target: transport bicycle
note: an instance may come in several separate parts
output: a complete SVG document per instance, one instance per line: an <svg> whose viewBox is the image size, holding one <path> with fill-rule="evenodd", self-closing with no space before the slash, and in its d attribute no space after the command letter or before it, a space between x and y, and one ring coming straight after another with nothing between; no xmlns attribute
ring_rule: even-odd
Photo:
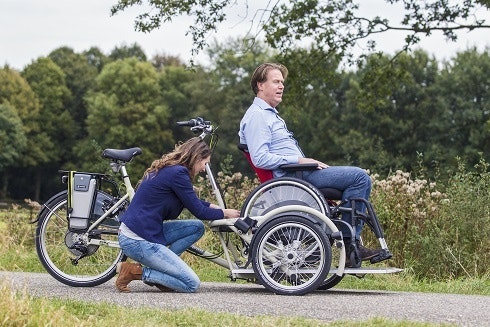
<svg viewBox="0 0 490 327"><path fill-rule="evenodd" d="M186 251L228 269L230 280L243 279L260 283L268 290L280 295L302 295L320 289L328 289L336 285L347 274L362 276L368 273L395 273L401 269L381 267L376 268L346 267L347 254L353 258L343 241L343 236L338 227L339 223L338 214L343 208L326 204L320 192L301 180L267 181L252 192L243 207L241 218L216 220L209 223L209 229L219 238L219 250L217 254L194 245ZM138 147L126 149L105 149L101 155L109 161L112 171L120 176L123 186L121 191L119 181L110 175L90 172L62 171L62 181L67 184L67 189L51 197L42 207L35 220L37 224L35 240L37 254L46 271L63 284L78 287L90 287L102 284L114 277L117 263L127 259L119 247L117 236L120 217L131 200L135 192L125 166L143 152ZM211 122L198 118L176 124L188 127L203 139L209 137L212 148L217 135ZM208 163L206 173L219 206L226 207L210 166ZM385 240L381 237L380 244L389 253ZM358 214L372 227L371 220ZM292 193L299 196L291 198ZM274 203L269 207L265 207L269 203Z"/></svg>

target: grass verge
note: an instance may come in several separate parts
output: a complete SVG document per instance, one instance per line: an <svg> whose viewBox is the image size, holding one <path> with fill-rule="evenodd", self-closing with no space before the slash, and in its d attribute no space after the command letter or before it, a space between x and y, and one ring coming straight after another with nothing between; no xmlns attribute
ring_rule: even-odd
<svg viewBox="0 0 490 327"><path fill-rule="evenodd" d="M247 316L225 313L217 313L194 309L174 310L164 310L144 308L128 308L105 303L99 303L95 304L77 301L40 298L29 296L26 291L20 292L12 291L6 282L2 282L0 286L0 321L2 326L50 326L54 327L75 326L98 326L102 327L127 326L141 327L145 326L242 326L253 327L258 326L262 327L291 326L361 326L365 327L384 326L392 327L425 326L452 326L450 325L423 323L408 321L396 321L378 317L362 321L347 321L325 322L299 317Z"/></svg>

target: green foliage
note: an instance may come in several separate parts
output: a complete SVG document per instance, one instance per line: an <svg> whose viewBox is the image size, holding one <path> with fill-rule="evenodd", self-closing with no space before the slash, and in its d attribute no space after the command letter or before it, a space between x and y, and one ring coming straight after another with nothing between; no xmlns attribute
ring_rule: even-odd
<svg viewBox="0 0 490 327"><path fill-rule="evenodd" d="M100 56L96 49L92 48L85 54L76 53L73 49L66 47L61 47L51 52L48 57L61 68L65 75L66 87L71 91L71 96L65 104L65 108L70 114L75 122L75 127L72 131L72 135L76 140L86 136L86 128L85 121L87 117L87 110L84 98L87 94L93 85L94 81L106 59Z"/></svg>
<svg viewBox="0 0 490 327"><path fill-rule="evenodd" d="M110 59L114 61L116 60L120 60L130 58L135 58L140 61L147 61L147 59L146 55L144 51L138 44L135 43L131 46L124 46L126 45L116 47L112 50L109 56Z"/></svg>
<svg viewBox="0 0 490 327"><path fill-rule="evenodd" d="M280 114L287 122L289 129L294 132L295 138L299 140L302 150L306 156L315 158L333 164L341 157L336 140L338 136L339 103L337 95L343 79L343 74L338 71L339 65L338 61L327 57L325 52L313 46L309 49L297 49L286 54L279 55L276 60L289 67L288 77L285 83L285 95L280 107Z"/></svg>
<svg viewBox="0 0 490 327"><path fill-rule="evenodd" d="M66 85L65 76L62 70L50 58L40 58L26 67L22 73L22 75L29 84L39 100L40 108L39 119L39 125L42 127L35 137L36 150L43 153L43 159L38 162L35 168L37 172L36 177L34 198L39 199L41 185L48 183L50 176L42 173L43 168L51 172L57 171L49 168L59 166L70 158L72 148L74 144L75 140L73 133L75 129L75 123L72 116L64 107L72 95Z"/></svg>
<svg viewBox="0 0 490 327"><path fill-rule="evenodd" d="M445 135L447 127L441 119L445 115L446 109L442 101L442 93L434 90L438 73L437 62L421 50L410 56L402 54L394 58L380 55L369 57L364 66L349 80L350 86L345 94L346 100L344 111L340 113L342 131L337 139L345 156L357 165L361 165L382 174L398 169L413 171L416 167L414 158L417 152L422 152L428 160L443 162L449 159L444 155L446 144Z"/></svg>
<svg viewBox="0 0 490 327"><path fill-rule="evenodd" d="M141 176L144 170L151 161L160 156L163 151L173 146L173 139L168 127L169 112L167 107L160 100L158 79L156 71L150 63L138 61L135 57L107 64L97 78L95 88L86 98L88 110L87 124L88 138L93 140L102 148L126 148L138 146L142 148L143 154L134 165L137 172L135 176ZM81 167L90 167L91 162L85 156ZM83 147L78 147L81 153L85 152ZM147 162L141 165L140 161Z"/></svg>
<svg viewBox="0 0 490 327"><path fill-rule="evenodd" d="M148 6L155 10L150 10L137 16L135 23L136 30L144 32L149 32L160 27L163 23L171 21L175 16L188 16L193 18L193 23L189 28L188 34L190 32L194 44L196 53L204 48L206 44L206 39L210 31L215 31L217 27L226 18L225 8L230 5L230 2L225 0L194 0L183 2L164 2L152 0L148 0ZM112 16L131 7L141 5L143 1L137 0L121 0L111 8Z"/></svg>
<svg viewBox="0 0 490 327"><path fill-rule="evenodd" d="M445 192L447 200L443 202L438 221L433 221L429 225L433 232L424 236L425 243L430 243L437 252L427 255L427 260L419 263L420 270L425 266L427 276L433 275L442 277L443 274L449 277L481 277L488 273L488 268L490 264L490 238L490 205L490 164L482 159L475 166L475 170L468 170L460 160L458 170L453 173ZM430 261L433 265L427 266Z"/></svg>
<svg viewBox="0 0 490 327"><path fill-rule="evenodd" d="M15 149L22 160L4 174L2 189L16 199L31 198L45 200L59 188L57 169L107 171L107 162L99 156L104 148L142 147L143 153L130 166L132 176L138 178L151 161L172 149L175 143L193 136L188 129L177 126L174 122L200 116L210 120L218 129L220 140L213 154L213 163L217 168L230 154L236 171L251 177L253 173L236 146L239 121L253 100L249 84L250 76L258 64L267 61L278 61L286 64L290 72L283 101L278 108L306 154L332 165L354 165L366 168L383 176L398 170L413 172L419 167L417 155L421 153L428 178L435 178L437 173L444 183L451 168L456 167L455 157L460 154L470 167L477 163L481 151L486 162L490 160L487 149L490 145L490 111L485 101L489 88L488 53L469 50L442 65L422 51L392 56L378 54L368 57L356 71L341 71L339 64L340 58L330 58L323 49L316 47L291 49L286 53L276 54L259 42L250 51L236 52L243 47L243 39L230 39L214 45L208 52L210 65L189 70L176 58L155 57L151 63L134 57L114 61L94 47L80 54L64 47L55 50L49 56L35 61L23 71L25 92L12 91L15 83L8 82L0 87L2 98L13 97L8 101L22 123L22 131L27 139L29 151L21 152L21 148ZM11 70L1 70L7 81L18 73Z"/></svg>
<svg viewBox="0 0 490 327"><path fill-rule="evenodd" d="M23 130L22 122L18 115L16 110L7 102L0 104L0 149L3 149L0 153L0 172L4 172L9 167L13 166L16 161L27 144L27 140Z"/></svg>
<svg viewBox="0 0 490 327"><path fill-rule="evenodd" d="M440 75L439 86L445 90L445 95L442 100L446 110L441 117L445 124L445 132L442 136L445 144L453 157L460 156L472 164L477 164L481 152L490 149L490 104L488 100L490 96L490 57L488 52L480 53L474 48L458 54L451 63L446 63ZM486 160L490 160L487 155Z"/></svg>
<svg viewBox="0 0 490 327"><path fill-rule="evenodd" d="M29 271L42 272L43 269L34 249L34 238L35 224L30 224L30 221L33 221L40 207L38 203L30 202L31 207L26 209L19 206L15 205L8 209L4 209L0 210L0 270L15 271Z"/></svg>
<svg viewBox="0 0 490 327"><path fill-rule="evenodd" d="M46 160L45 154L36 146L36 142L44 138L37 135L41 132L41 127L39 123L39 102L35 94L30 86L27 82L18 72L13 70L6 66L0 70L0 79L2 82L0 85L0 103L7 103L15 109L19 118L21 119L22 123L23 132L27 140L26 146L21 153L22 160L17 162L19 166L26 167L32 167Z"/></svg>
<svg viewBox="0 0 490 327"><path fill-rule="evenodd" d="M412 271L418 278L440 280L450 280L460 278L483 278L489 274L490 256L487 250L490 246L490 210L488 204L490 200L490 175L489 164L482 159L474 170L468 170L461 162L458 170L454 172L448 184L442 192L435 182L411 178L410 174L399 171L385 180L379 180L374 176L374 190L372 199L384 229L390 248L395 255L394 263Z"/></svg>

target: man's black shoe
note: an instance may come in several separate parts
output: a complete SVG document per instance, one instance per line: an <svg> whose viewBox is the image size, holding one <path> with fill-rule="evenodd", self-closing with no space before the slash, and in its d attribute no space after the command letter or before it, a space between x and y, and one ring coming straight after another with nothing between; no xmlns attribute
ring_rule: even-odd
<svg viewBox="0 0 490 327"><path fill-rule="evenodd" d="M362 245L358 244L358 248L360 256L362 261L366 261L379 255L382 251L382 249L375 249L377 250L369 249L367 248Z"/></svg>

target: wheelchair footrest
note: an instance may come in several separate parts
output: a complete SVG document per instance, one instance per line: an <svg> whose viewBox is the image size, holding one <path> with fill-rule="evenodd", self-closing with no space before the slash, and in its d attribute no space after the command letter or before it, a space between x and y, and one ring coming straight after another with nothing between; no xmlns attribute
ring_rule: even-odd
<svg viewBox="0 0 490 327"><path fill-rule="evenodd" d="M389 250L385 249L384 249L376 256L370 259L370 263L374 264L388 259L392 258L393 255L392 254Z"/></svg>
<svg viewBox="0 0 490 327"><path fill-rule="evenodd" d="M363 267L359 268L345 268L344 270L344 274L354 275L375 274L387 274L398 273L403 271L404 270L400 268L390 267ZM332 269L331 268L330 273L336 273L338 269Z"/></svg>

